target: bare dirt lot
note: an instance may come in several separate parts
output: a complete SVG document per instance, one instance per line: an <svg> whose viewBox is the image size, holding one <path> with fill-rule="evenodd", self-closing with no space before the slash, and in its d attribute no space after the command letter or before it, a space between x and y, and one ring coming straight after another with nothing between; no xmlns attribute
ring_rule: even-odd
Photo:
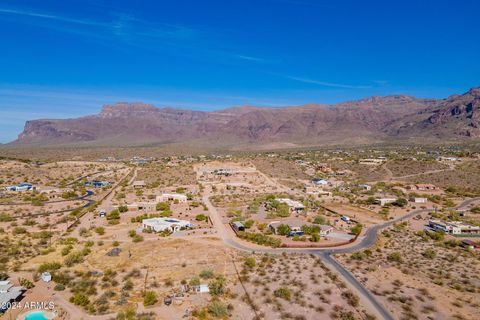
<svg viewBox="0 0 480 320"><path fill-rule="evenodd" d="M458 246L458 240L454 239L433 240L422 231L416 233L409 225L400 224L383 232L376 247L359 253L339 256L338 259L379 298L382 303L388 307L398 319L477 319L480 302L480 261L478 252L470 252Z"/></svg>

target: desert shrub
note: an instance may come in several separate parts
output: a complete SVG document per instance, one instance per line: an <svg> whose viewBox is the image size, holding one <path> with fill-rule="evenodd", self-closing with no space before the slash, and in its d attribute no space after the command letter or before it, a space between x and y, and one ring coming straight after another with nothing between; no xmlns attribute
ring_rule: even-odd
<svg viewBox="0 0 480 320"><path fill-rule="evenodd" d="M246 258L244 263L246 267L251 268L252 268L256 266L256 261L254 257L248 257Z"/></svg>
<svg viewBox="0 0 480 320"><path fill-rule="evenodd" d="M84 294L80 293L76 293L70 298L70 302L76 305L83 306L83 307L87 306L90 302L88 296L87 296Z"/></svg>
<svg viewBox="0 0 480 320"><path fill-rule="evenodd" d="M274 292L275 297L281 298L286 300L290 300L291 298L292 293L290 289L285 287L281 287L277 289Z"/></svg>
<svg viewBox="0 0 480 320"><path fill-rule="evenodd" d="M402 258L400 252L396 251L397 252L393 252L388 255L387 258L388 261L397 262L401 262L402 260Z"/></svg>
<svg viewBox="0 0 480 320"><path fill-rule="evenodd" d="M212 270L208 269L201 271L202 272L198 275L202 278L205 279L210 279L214 277L214 274Z"/></svg>
<svg viewBox="0 0 480 320"><path fill-rule="evenodd" d="M362 224L358 223L356 225L351 228L351 233L357 236L360 235L361 232L363 228Z"/></svg>
<svg viewBox="0 0 480 320"><path fill-rule="evenodd" d="M42 273L46 271L52 271L57 270L61 268L61 264L58 262L44 262L46 263L42 263L39 267L37 272Z"/></svg>
<svg viewBox="0 0 480 320"><path fill-rule="evenodd" d="M282 235L288 235L290 231L291 230L289 226L285 224L281 224L277 227L276 232L277 234Z"/></svg>
<svg viewBox="0 0 480 320"><path fill-rule="evenodd" d="M213 316L219 318L223 317L227 317L229 314L227 305L223 302L219 300L214 300L208 304L208 312Z"/></svg>
<svg viewBox="0 0 480 320"><path fill-rule="evenodd" d="M429 248L428 248L421 254L425 257L429 259L431 259L435 258L436 254L436 253L433 249Z"/></svg>
<svg viewBox="0 0 480 320"><path fill-rule="evenodd" d="M209 291L211 295L216 296L223 295L225 292L226 279L225 278L221 276L217 276L217 277L209 282Z"/></svg>
<svg viewBox="0 0 480 320"><path fill-rule="evenodd" d="M195 219L198 221L205 221L207 220L207 216L203 214L200 214L196 215Z"/></svg>
<svg viewBox="0 0 480 320"><path fill-rule="evenodd" d="M280 247L281 243L281 240L260 233L240 232L239 231L238 236L241 238L258 244L263 245L274 247Z"/></svg>
<svg viewBox="0 0 480 320"><path fill-rule="evenodd" d="M151 306L155 304L158 300L157 295L154 291L147 291L146 293L145 291L143 302L144 306Z"/></svg>
<svg viewBox="0 0 480 320"><path fill-rule="evenodd" d="M55 291L61 291L65 290L65 286L64 285L59 283L60 284L56 284L54 288Z"/></svg>
<svg viewBox="0 0 480 320"><path fill-rule="evenodd" d="M78 263L83 262L83 258L84 256L83 252L79 251L75 251L66 256L64 260L64 264L68 267L70 267Z"/></svg>

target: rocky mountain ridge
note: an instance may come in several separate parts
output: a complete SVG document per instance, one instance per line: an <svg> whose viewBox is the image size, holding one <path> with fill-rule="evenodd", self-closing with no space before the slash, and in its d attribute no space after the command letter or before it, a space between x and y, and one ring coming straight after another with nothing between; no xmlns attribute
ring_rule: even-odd
<svg viewBox="0 0 480 320"><path fill-rule="evenodd" d="M445 99L421 99L409 96L399 95L382 97L377 96L333 105L313 104L276 108L245 106L210 112L170 108L158 108L151 104L122 102L104 106L99 114L73 119L48 119L27 121L24 130L12 144L17 145L86 144L109 145L122 145L180 143L192 143L203 141L214 146L230 147L245 144L266 145L287 143L295 145L312 145L379 142L395 140L436 139L474 139L480 137L480 88L474 88L461 95L453 95Z"/></svg>

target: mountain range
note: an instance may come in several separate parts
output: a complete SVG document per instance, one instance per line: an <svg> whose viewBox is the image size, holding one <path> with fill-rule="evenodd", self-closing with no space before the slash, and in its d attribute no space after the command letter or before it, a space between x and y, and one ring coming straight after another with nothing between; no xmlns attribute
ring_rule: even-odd
<svg viewBox="0 0 480 320"><path fill-rule="evenodd" d="M124 146L145 145L190 144L198 146L248 149L343 144L361 144L394 141L426 142L468 140L480 138L480 88L474 88L461 95L453 95L445 99L425 99L402 95L380 97L376 96L360 100L329 105L323 104L313 104L275 108L248 106L236 107L210 112L170 108L158 108L150 104L123 102L104 106L99 114L72 119L47 119L27 121L23 132L9 145L93 145L100 146L107 145Z"/></svg>

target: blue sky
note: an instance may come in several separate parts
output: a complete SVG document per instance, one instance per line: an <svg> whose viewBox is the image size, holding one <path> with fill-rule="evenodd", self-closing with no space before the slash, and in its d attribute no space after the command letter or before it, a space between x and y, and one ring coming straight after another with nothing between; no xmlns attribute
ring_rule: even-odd
<svg viewBox="0 0 480 320"><path fill-rule="evenodd" d="M142 101L164 106L211 110L238 105L286 106L308 103L332 103L375 95L402 94L442 98L454 93L460 93L480 84L480 24L478 20L480 1L470 0L443 1L303 0L217 0L136 1L74 0L64 1L32 0L0 1L0 143L14 140L27 119L74 117L98 112L102 104L124 101Z"/></svg>

